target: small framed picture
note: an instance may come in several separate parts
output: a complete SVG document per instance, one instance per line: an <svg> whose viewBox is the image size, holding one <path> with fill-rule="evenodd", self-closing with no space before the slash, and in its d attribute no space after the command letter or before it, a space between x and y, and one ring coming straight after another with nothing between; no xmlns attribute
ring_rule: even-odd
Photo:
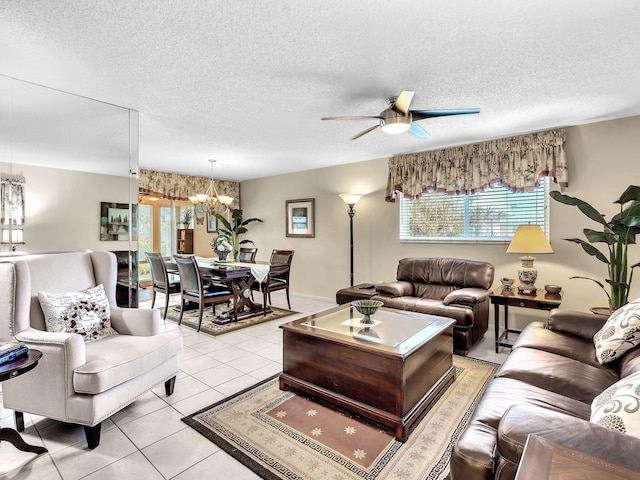
<svg viewBox="0 0 640 480"><path fill-rule="evenodd" d="M286 237L292 237L311 238L315 237L315 228L314 230L315 220L314 204L315 198L308 199L286 200Z"/></svg>
<svg viewBox="0 0 640 480"><path fill-rule="evenodd" d="M214 214L208 213L206 214L207 228L207 232L209 233L213 233L217 231L217 219Z"/></svg>

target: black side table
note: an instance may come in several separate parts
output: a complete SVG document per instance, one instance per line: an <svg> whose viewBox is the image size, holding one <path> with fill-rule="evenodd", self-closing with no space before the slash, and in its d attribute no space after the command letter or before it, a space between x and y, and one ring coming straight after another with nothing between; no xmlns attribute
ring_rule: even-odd
<svg viewBox="0 0 640 480"><path fill-rule="evenodd" d="M9 363L0 366L0 382L11 379L27 372L35 368L42 355L41 351L30 349L27 355ZM0 441L7 441L15 446L18 450L28 452L39 454L46 453L47 449L43 447L30 445L25 442L21 436L16 430L9 428L0 428Z"/></svg>
<svg viewBox="0 0 640 480"><path fill-rule="evenodd" d="M510 329L508 323L508 308L509 306L549 311L560 306L562 298L561 294L551 294L547 293L543 290L536 293L518 293L516 289L513 291L505 291L500 288L490 293L490 299L494 307L495 339L495 351L497 354L500 346L512 347L512 343L503 342L503 339L508 339L508 333L520 333L520 330ZM500 335L499 316L499 308L501 304L504 308L504 331Z"/></svg>

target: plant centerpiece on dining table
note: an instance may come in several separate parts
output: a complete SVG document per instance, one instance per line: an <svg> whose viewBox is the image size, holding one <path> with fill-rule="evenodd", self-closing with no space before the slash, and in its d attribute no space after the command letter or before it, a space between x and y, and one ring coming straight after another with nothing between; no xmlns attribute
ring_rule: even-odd
<svg viewBox="0 0 640 480"><path fill-rule="evenodd" d="M608 298L611 312L628 303L628 298L633 276L633 269L640 266L640 262L629 266L627 257L628 245L636 243L635 238L640 231L640 187L631 185L622 194L619 199L614 202L620 205L620 212L613 216L610 220L606 220L601 213L588 203L577 198L562 194L557 191L550 192L550 196L555 200L564 204L578 207L581 212L589 218L602 226L601 231L585 228L583 232L587 241L577 238L564 239L580 245L586 253L596 258L607 265L609 278L604 279L610 288L610 294L602 282L588 277L577 276L571 277L590 280L601 286ZM608 250L608 256L592 244L605 243Z"/></svg>
<svg viewBox="0 0 640 480"><path fill-rule="evenodd" d="M215 215L222 226L218 228L218 232L222 235L226 236L231 244L234 258L237 258L240 245L246 244L250 244L254 245L254 241L246 239L240 240L239 236L248 233L247 225L253 222L263 222L263 220L256 218L251 218L243 220L243 209L233 209L231 212L231 221L221 214L217 213Z"/></svg>
<svg viewBox="0 0 640 480"><path fill-rule="evenodd" d="M211 243L211 245L218 257L219 261L225 261L229 253L233 250L232 246L225 234L219 234Z"/></svg>

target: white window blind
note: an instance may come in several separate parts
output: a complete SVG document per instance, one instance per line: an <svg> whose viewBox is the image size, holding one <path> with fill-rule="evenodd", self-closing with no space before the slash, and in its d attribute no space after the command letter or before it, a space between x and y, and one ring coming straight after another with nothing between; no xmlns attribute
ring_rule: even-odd
<svg viewBox="0 0 640 480"><path fill-rule="evenodd" d="M510 240L518 226L522 224L540 224L548 238L549 232L548 209L549 178L544 176L539 185L533 192L514 193L499 184L478 193L467 195L447 195L443 193L428 193L413 201L400 197L400 241L427 242L431 241L444 242L505 242Z"/></svg>

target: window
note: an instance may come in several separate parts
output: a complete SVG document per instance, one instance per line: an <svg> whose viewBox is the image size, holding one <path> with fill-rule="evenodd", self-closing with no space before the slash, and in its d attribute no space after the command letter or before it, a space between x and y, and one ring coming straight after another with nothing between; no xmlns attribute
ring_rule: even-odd
<svg viewBox="0 0 640 480"><path fill-rule="evenodd" d="M173 208L169 207L161 206L160 209L159 236L159 250L163 257L171 257L173 254L173 232L172 228L174 215L173 214Z"/></svg>
<svg viewBox="0 0 640 480"><path fill-rule="evenodd" d="M149 280L151 279L150 270L145 253L146 252L153 252L153 222L152 209L151 205L139 204L138 207L138 263L139 267L138 272L138 277L140 281Z"/></svg>
<svg viewBox="0 0 640 480"><path fill-rule="evenodd" d="M494 186L477 193L468 195L448 195L441 193L428 193L417 199L412 201L400 196L400 240L414 242L427 241L468 242L505 242L510 240L519 225L528 223L541 225L547 237L549 233L548 204L549 177L544 177L535 191L524 193L514 193L500 185Z"/></svg>

